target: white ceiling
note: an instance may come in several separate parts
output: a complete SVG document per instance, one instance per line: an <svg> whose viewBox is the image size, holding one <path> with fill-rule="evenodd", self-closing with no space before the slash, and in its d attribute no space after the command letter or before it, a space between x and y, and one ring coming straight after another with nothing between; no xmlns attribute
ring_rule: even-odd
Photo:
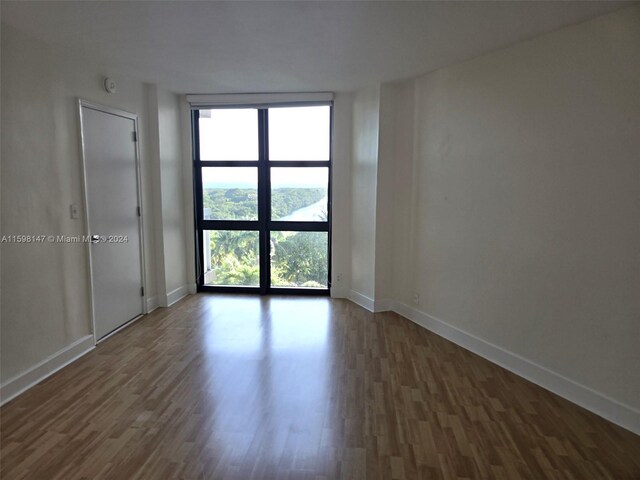
<svg viewBox="0 0 640 480"><path fill-rule="evenodd" d="M580 22L628 5L622 2L395 2L183 2L11 2L2 0L2 21L39 39L100 63L112 73L123 72L181 93L265 92L294 91L348 91L386 81L408 78L571 24Z"/></svg>

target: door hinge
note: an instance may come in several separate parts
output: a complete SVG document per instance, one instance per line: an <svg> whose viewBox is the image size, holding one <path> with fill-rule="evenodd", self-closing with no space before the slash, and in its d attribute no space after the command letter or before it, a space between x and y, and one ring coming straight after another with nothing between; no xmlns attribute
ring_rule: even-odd
<svg viewBox="0 0 640 480"><path fill-rule="evenodd" d="M141 296L144 296L144 287L141 287L140 292L141 292Z"/></svg>
<svg viewBox="0 0 640 480"><path fill-rule="evenodd" d="M141 210L140 206L137 206L136 208L137 216L140 217L141 215Z"/></svg>
<svg viewBox="0 0 640 480"><path fill-rule="evenodd" d="M132 132L132 137L134 142L137 142L137 132L135 131Z"/></svg>

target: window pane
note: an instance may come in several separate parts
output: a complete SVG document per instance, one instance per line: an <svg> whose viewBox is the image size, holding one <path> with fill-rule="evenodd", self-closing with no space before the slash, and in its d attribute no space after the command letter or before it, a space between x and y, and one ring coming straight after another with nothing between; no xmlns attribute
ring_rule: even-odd
<svg viewBox="0 0 640 480"><path fill-rule="evenodd" d="M269 160L329 160L330 144L330 106L315 106L313 107L269 108Z"/></svg>
<svg viewBox="0 0 640 480"><path fill-rule="evenodd" d="M272 167L271 172L271 220L292 221L328 221L328 168L308 168L302 167L294 168Z"/></svg>
<svg viewBox="0 0 640 480"><path fill-rule="evenodd" d="M225 230L215 231L205 230L203 233L204 285L227 286L259 286L259 231L233 231Z"/></svg>
<svg viewBox="0 0 640 480"><path fill-rule="evenodd" d="M328 284L328 232L307 232L273 231L270 233L271 245L271 286L283 287L326 288Z"/></svg>
<svg viewBox="0 0 640 480"><path fill-rule="evenodd" d="M203 167L202 172L203 194L203 219L208 220L257 220L258 216L257 195L257 167Z"/></svg>
<svg viewBox="0 0 640 480"><path fill-rule="evenodd" d="M258 114L256 109L214 109L210 110L200 110L199 126L200 160L258 160Z"/></svg>

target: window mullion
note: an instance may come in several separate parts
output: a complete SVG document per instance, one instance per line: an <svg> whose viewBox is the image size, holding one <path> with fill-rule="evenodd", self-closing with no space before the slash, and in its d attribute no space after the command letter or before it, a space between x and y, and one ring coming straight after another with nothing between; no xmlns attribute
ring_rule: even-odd
<svg viewBox="0 0 640 480"><path fill-rule="evenodd" d="M268 292L270 281L270 258L269 233L267 226L269 215L270 198L269 185L268 154L268 109L259 109L258 114L259 142L258 181L258 214L260 234L260 292L264 294Z"/></svg>

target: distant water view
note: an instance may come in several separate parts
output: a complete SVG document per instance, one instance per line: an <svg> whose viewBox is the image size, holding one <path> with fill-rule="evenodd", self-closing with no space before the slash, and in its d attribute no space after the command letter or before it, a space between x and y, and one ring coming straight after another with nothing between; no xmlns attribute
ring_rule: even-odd
<svg viewBox="0 0 640 480"><path fill-rule="evenodd" d="M311 205L300 208L285 216L279 219L285 221L325 221L327 216L328 202L328 197L324 196L323 198Z"/></svg>
<svg viewBox="0 0 640 480"><path fill-rule="evenodd" d="M295 221L326 221L328 216L327 205L328 195L326 187L281 187L272 189L271 208L272 220ZM206 210L205 219L212 220L257 220L258 210L257 187L251 188L238 183L222 186L218 184L213 187L205 186L203 198L203 203Z"/></svg>

